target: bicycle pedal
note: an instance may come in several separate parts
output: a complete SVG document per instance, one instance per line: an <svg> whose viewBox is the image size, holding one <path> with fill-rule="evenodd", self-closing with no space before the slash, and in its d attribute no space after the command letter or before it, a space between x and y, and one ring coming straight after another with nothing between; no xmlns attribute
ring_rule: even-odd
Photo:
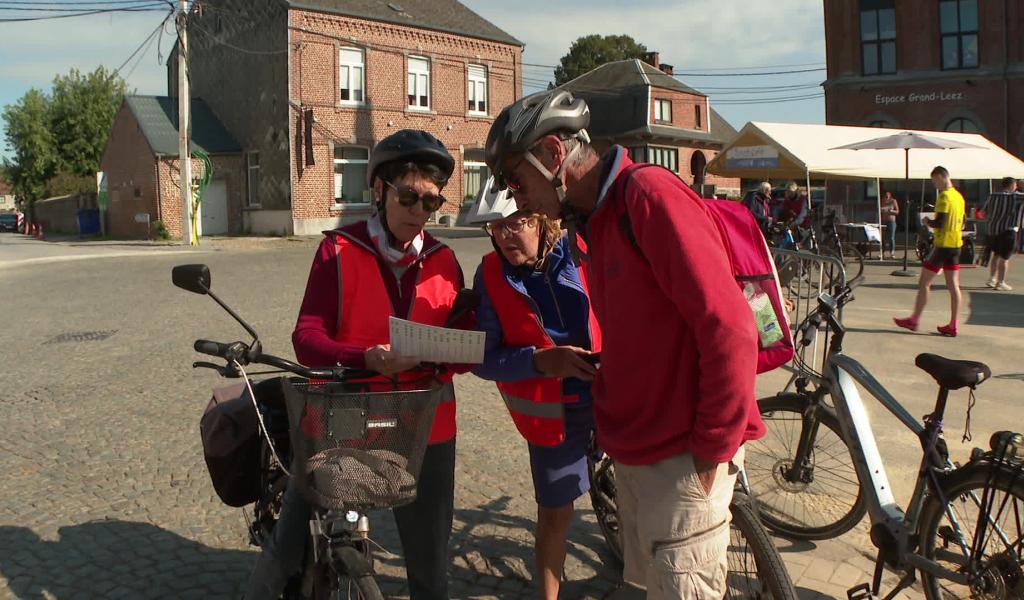
<svg viewBox="0 0 1024 600"><path fill-rule="evenodd" d="M847 596L848 600L873 600L875 596L871 591L871 586L867 583L863 583L847 590Z"/></svg>

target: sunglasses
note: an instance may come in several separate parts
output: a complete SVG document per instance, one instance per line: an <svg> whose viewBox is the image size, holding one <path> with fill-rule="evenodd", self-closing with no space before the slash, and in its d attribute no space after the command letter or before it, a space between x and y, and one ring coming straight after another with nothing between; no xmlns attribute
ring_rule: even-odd
<svg viewBox="0 0 1024 600"><path fill-rule="evenodd" d="M484 230L491 236L497 236L500 232L507 235L521 233L526 227L533 228L537 225L537 217L526 217L511 221L488 223L484 225Z"/></svg>
<svg viewBox="0 0 1024 600"><path fill-rule="evenodd" d="M418 202L422 204L422 207L425 212L435 212L446 202L446 198L442 195L429 193L420 194L412 188L407 186L398 187L389 182L385 181L384 183L395 190L398 202L404 207L412 207Z"/></svg>

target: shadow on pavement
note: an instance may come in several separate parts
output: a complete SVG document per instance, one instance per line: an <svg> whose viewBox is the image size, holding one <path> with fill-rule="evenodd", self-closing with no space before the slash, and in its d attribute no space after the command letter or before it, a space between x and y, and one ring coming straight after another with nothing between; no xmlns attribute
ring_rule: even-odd
<svg viewBox="0 0 1024 600"><path fill-rule="evenodd" d="M1024 382L1024 373L1017 373L1013 374L1005 374L995 375L994 378L997 379L1018 380Z"/></svg>
<svg viewBox="0 0 1024 600"><path fill-rule="evenodd" d="M211 548L148 523L106 520L59 528L57 541L45 541L27 527L0 526L0 573L15 597L23 600L49 598L186 598L237 597L256 553Z"/></svg>
<svg viewBox="0 0 1024 600"><path fill-rule="evenodd" d="M908 283L863 283L858 287L880 289L896 289L917 290L918 287L916 278L911 283L908 277ZM944 286L937 281L932 287L933 290Z"/></svg>
<svg viewBox="0 0 1024 600"><path fill-rule="evenodd" d="M971 291L969 295L971 313L966 322L971 325L995 326L1024 328L1024 314L1021 310L1022 300L1020 295L1008 294L1004 292L977 292Z"/></svg>

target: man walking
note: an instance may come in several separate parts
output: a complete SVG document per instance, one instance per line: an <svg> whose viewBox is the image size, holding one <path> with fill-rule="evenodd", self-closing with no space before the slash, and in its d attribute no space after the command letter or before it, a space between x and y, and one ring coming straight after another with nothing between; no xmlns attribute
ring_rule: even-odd
<svg viewBox="0 0 1024 600"><path fill-rule="evenodd" d="M722 598L726 592L729 505L745 442L765 433L754 398L757 340L749 308L733 278L727 251L701 200L673 173L656 167L632 171L625 147L614 146L602 157L591 147L586 130L591 117L586 103L564 90L549 90L522 99L503 110L489 132L485 155L499 187L511 189L520 210L576 220L588 240L591 301L603 331L601 365L592 388L598 443L617 462L616 477L625 560L624 581L647 590L647 598Z"/></svg>
<svg viewBox="0 0 1024 600"><path fill-rule="evenodd" d="M1010 291L1014 288L1005 282L1010 259L1016 250L1018 234L1024 222L1024 194L1019 193L1017 181L1011 177L1007 177L1002 180L1002 192L991 194L981 208L987 221L987 245L993 255L989 263L990 275L987 286L1000 291Z"/></svg>
<svg viewBox="0 0 1024 600"><path fill-rule="evenodd" d="M940 334L950 337L957 337L957 318L962 299L959 281L959 263L965 207L964 197L953 187L948 170L941 166L936 166L931 173L932 182L939 193L935 209L935 219L924 218L921 222L934 229L934 244L932 250L924 260L913 314L907 318L894 318L895 325L913 331L917 331L920 317L927 303L932 283L940 272L944 272L951 299L951 318L948 324L937 328Z"/></svg>

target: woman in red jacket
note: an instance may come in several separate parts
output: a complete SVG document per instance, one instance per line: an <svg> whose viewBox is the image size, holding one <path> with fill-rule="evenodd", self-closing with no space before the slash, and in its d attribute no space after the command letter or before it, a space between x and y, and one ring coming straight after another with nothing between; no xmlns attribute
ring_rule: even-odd
<svg viewBox="0 0 1024 600"><path fill-rule="evenodd" d="M454 160L442 143L425 131L401 130L380 141L373 150L368 167L368 181L375 203L375 214L368 219L326 233L314 259L292 341L299 362L309 366L340 365L373 370L388 376L414 369L419 361L390 350L387 319L394 316L431 325L443 325L448 321L458 291L464 287L462 271L452 250L422 230L430 217L446 200L440 193L454 170ZM405 556L411 600L447 600L448 545L453 519L455 444L456 429L454 388L449 380L436 413L417 488L417 498L413 503L393 509ZM310 508L292 485L286 494L278 524L251 577L246 598L278 598L288 577L298 571L309 530Z"/></svg>

